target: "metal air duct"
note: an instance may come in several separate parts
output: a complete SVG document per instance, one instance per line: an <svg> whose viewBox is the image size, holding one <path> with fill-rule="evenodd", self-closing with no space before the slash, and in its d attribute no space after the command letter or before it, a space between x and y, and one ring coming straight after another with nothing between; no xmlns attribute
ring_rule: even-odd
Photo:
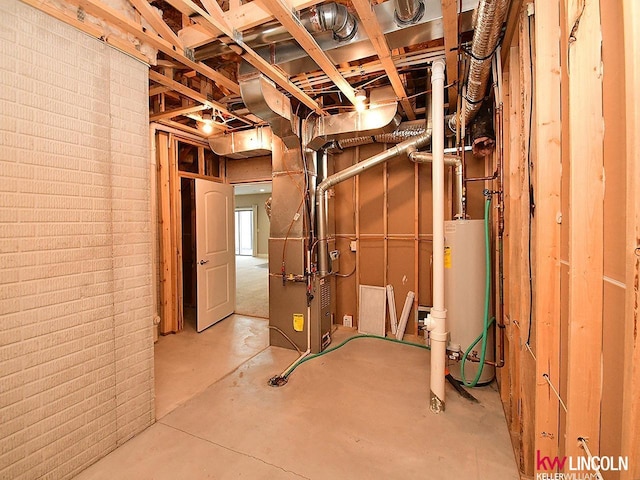
<svg viewBox="0 0 640 480"><path fill-rule="evenodd" d="M318 267L321 276L329 274L328 240L327 236L328 226L328 216L327 193L328 189L335 185L360 174L369 169L385 162L404 153L420 148L430 142L431 138L431 130L418 136L405 141L367 159L355 164L328 177L319 184L316 190L316 205L318 220L318 228L317 232L318 240Z"/></svg>
<svg viewBox="0 0 640 480"><path fill-rule="evenodd" d="M371 107L361 112L356 111L316 118L307 148L317 151L332 141L341 140L355 137L372 136L393 132L401 122L398 113L398 106L395 95L391 86L371 90L370 97Z"/></svg>
<svg viewBox="0 0 640 480"><path fill-rule="evenodd" d="M376 135L360 136L353 138L343 139L335 142L335 147L329 148L329 153L336 153L348 148L374 143L382 143L395 144L424 133L427 129L424 120L415 120L401 123L396 130L390 133L381 133Z"/></svg>
<svg viewBox="0 0 640 480"><path fill-rule="evenodd" d="M471 58L467 80L467 89L465 106L463 118L466 126L471 122L479 110L486 92L491 68L491 59L498 44L508 8L509 0L480 0L476 13L476 21L470 54ZM456 116L452 116L449 122L449 127L452 131L456 131Z"/></svg>
<svg viewBox="0 0 640 480"><path fill-rule="evenodd" d="M208 138L211 149L218 155L233 159L241 159L259 156L270 155L272 150L272 133L270 127L258 127L253 129L234 132Z"/></svg>
<svg viewBox="0 0 640 480"><path fill-rule="evenodd" d="M276 136L280 137L288 148L295 148L299 147L299 139L294 130L294 124L295 116L292 112L290 99L280 92L277 89L273 83L261 74L256 74L238 79L242 98L245 104L250 111L261 119L269 123L272 131Z"/></svg>
<svg viewBox="0 0 640 480"><path fill-rule="evenodd" d="M363 28L350 28L358 20L347 12L342 5L336 5L337 13L333 14L331 4L317 6L314 14L312 9L300 13L300 20L332 62L338 64L368 57L377 54ZM315 63L284 28L278 22L270 22L243 33L243 41L269 62L277 65L290 76L319 68ZM426 42L443 37L442 11L438 2L428 2L424 4L424 14L412 24L399 24L395 19L396 4L390 1L372 6L390 49L395 49ZM206 45L197 47L194 52L195 60L204 61L232 51L227 46L216 40ZM472 30L472 13L477 4L477 0L462 0L460 17L461 31L466 32ZM321 30L331 24L336 29ZM311 21L314 16L318 20Z"/></svg>
<svg viewBox="0 0 640 480"><path fill-rule="evenodd" d="M400 25L406 25L413 24L420 20L424 14L425 6L421 0L395 0L395 10L394 14L396 22Z"/></svg>
<svg viewBox="0 0 640 480"><path fill-rule="evenodd" d="M339 41L351 40L357 34L357 20L348 10L346 6L332 2L325 4L314 6L300 14L299 20L306 30L313 34L325 32L331 32L334 40ZM253 48L280 43L285 41L292 40L292 36L285 27L276 22L270 22L243 34L243 42ZM202 61L227 52L229 48L219 42L215 42L195 50L195 60Z"/></svg>

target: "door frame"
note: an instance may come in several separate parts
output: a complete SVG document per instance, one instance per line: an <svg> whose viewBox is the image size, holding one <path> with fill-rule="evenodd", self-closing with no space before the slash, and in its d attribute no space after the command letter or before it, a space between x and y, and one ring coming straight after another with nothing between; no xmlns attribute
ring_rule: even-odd
<svg viewBox="0 0 640 480"><path fill-rule="evenodd" d="M258 248L258 231L257 233L258 225L258 205L253 205L249 207L235 207L234 212L234 220L236 232L238 231L235 213L239 211L251 211L252 213L252 257L256 257Z"/></svg>
<svg viewBox="0 0 640 480"><path fill-rule="evenodd" d="M211 150L206 140L199 141L192 138L186 138L174 133L157 130L156 135L156 157L158 172L158 221L157 226L159 234L160 328L160 334L177 333L184 329L182 252L181 178L208 180L212 182L226 183L224 156L219 158L219 177L204 175L205 150ZM177 146L178 142L191 144L198 147L198 174L179 170L177 154L178 150Z"/></svg>

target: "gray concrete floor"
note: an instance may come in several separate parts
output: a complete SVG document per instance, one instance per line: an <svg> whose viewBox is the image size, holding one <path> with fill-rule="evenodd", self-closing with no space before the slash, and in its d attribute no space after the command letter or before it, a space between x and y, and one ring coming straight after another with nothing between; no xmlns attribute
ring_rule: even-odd
<svg viewBox="0 0 640 480"><path fill-rule="evenodd" d="M160 419L173 410L234 370L243 363L266 348L268 344L268 320L248 317L241 315L233 315L217 323L200 333L195 330L195 313L193 309L185 308L185 329L178 334L161 336L155 346L155 391L156 419Z"/></svg>
<svg viewBox="0 0 640 480"><path fill-rule="evenodd" d="M268 378L284 369L296 356L295 352L277 347L266 348L238 368L162 418L155 424L79 475L78 479L197 479L201 478L294 479L469 479L486 480L519 479L498 394L492 386L472 391L481 403L475 404L463 399L450 387L447 391L447 411L437 416L428 410L429 351L373 339L356 339L337 351L305 363L294 372L286 386L276 389L267 385ZM334 337L334 344L355 332L340 328ZM230 342L243 341L232 336Z"/></svg>

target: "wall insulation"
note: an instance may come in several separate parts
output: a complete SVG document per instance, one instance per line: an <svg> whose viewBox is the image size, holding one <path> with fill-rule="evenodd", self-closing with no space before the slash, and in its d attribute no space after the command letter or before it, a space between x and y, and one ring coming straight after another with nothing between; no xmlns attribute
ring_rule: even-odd
<svg viewBox="0 0 640 480"><path fill-rule="evenodd" d="M13 0L0 2L0 172L3 180L0 184L0 338L0 478L69 478L154 422L151 257L148 148L148 83L147 66L27 5Z"/></svg>

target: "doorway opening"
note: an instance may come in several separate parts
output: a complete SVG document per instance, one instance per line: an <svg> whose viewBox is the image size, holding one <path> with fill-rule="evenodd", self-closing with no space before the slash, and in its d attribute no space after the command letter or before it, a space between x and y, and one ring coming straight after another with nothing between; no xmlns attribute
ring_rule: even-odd
<svg viewBox="0 0 640 480"><path fill-rule="evenodd" d="M257 246L257 205L250 207L236 207L235 212L235 254L243 256L254 256Z"/></svg>
<svg viewBox="0 0 640 480"><path fill-rule="evenodd" d="M268 266L269 258L269 240L270 220L266 206L271 196L271 182L262 182L235 185L234 190L235 207L236 275L236 313L263 318L268 318L269 312L269 270Z"/></svg>
<svg viewBox="0 0 640 480"><path fill-rule="evenodd" d="M164 327L154 349L156 418L160 418L232 371L244 362L268 346L267 320L232 314L235 299L234 202L233 186L224 181L225 162L211 151L206 142L183 138L160 130L155 138L158 164L158 249L159 309Z"/></svg>

